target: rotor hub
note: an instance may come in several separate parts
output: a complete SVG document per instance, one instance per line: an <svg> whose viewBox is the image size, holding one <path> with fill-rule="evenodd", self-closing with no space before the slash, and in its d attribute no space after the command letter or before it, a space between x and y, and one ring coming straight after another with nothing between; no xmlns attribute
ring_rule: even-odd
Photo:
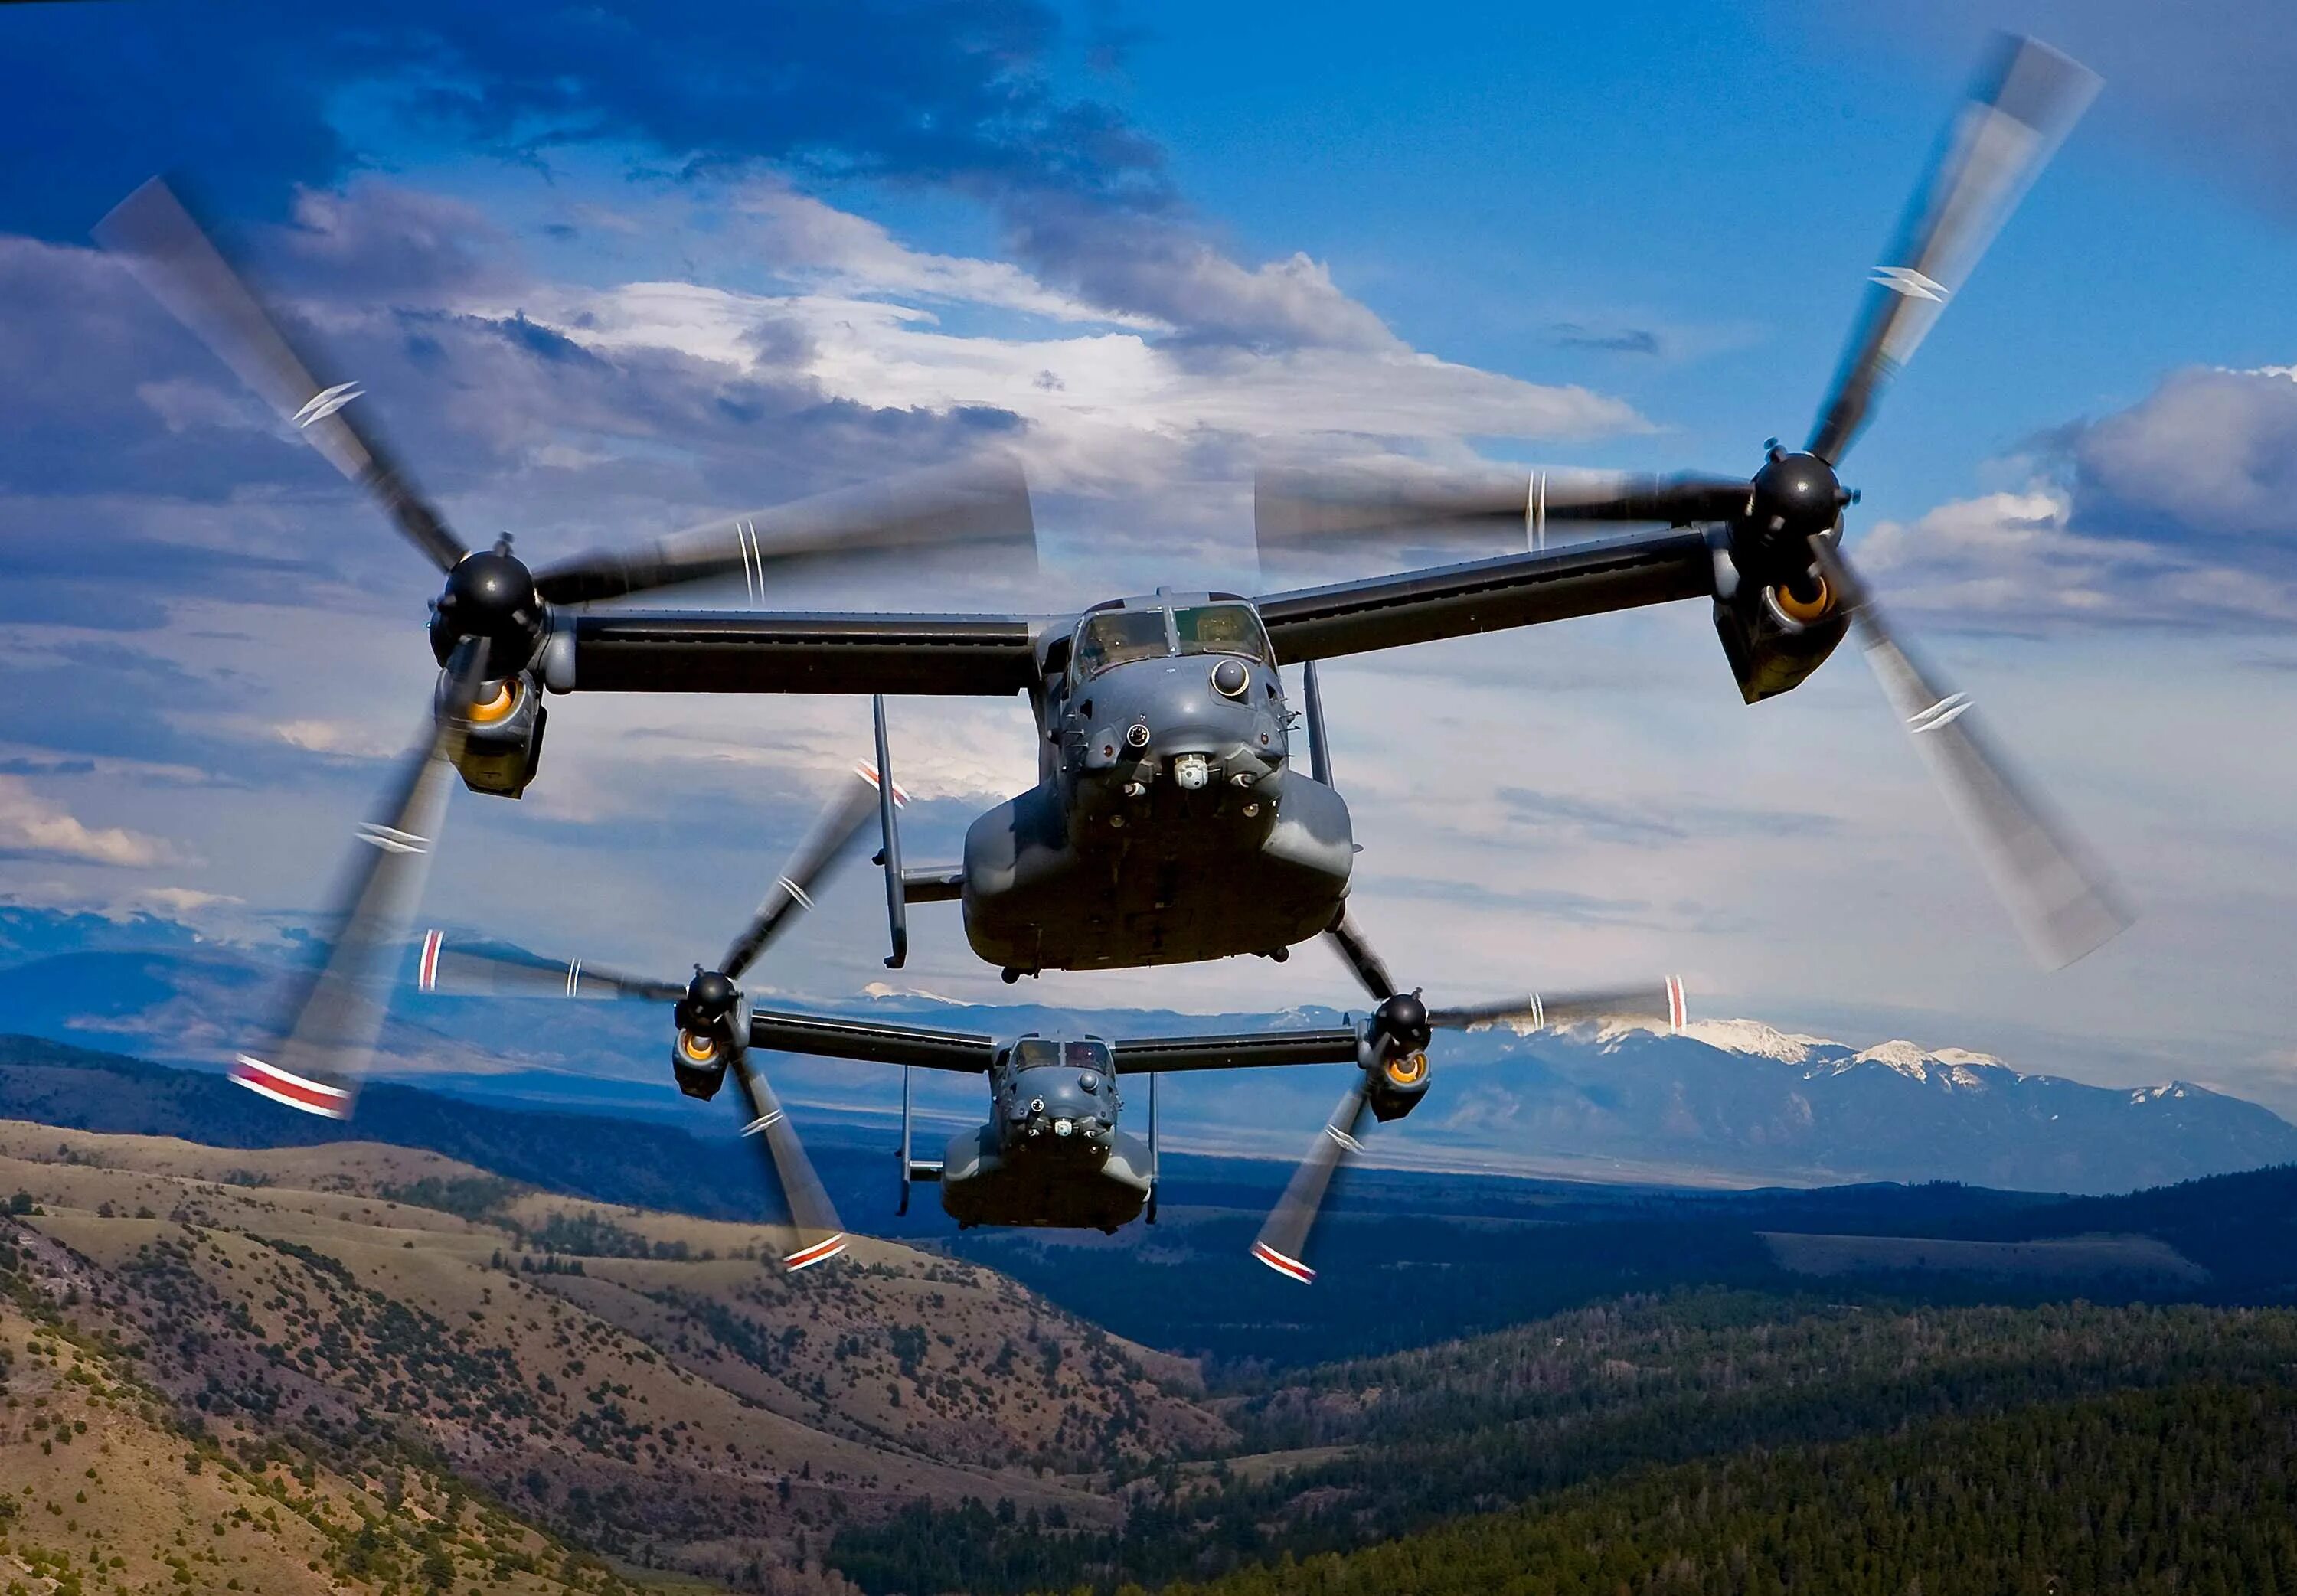
<svg viewBox="0 0 2297 1596"><path fill-rule="evenodd" d="M1849 498L1831 465L1814 454L1775 452L1753 479L1752 515L1759 527L1806 538L1831 530Z"/></svg>
<svg viewBox="0 0 2297 1596"><path fill-rule="evenodd" d="M676 1008L675 1018L681 1030L699 1033L714 1033L725 1022L740 996L735 984L726 975L714 971L698 971Z"/></svg>
<svg viewBox="0 0 2297 1596"><path fill-rule="evenodd" d="M1432 1034L1426 1007L1417 992L1394 994L1384 1001L1375 1013L1375 1028L1388 1041L1390 1052L1395 1055L1408 1055L1424 1052Z"/></svg>
<svg viewBox="0 0 2297 1596"><path fill-rule="evenodd" d="M445 588L434 605L430 634L434 652L442 667L463 640L480 638L490 645L490 672L503 675L523 668L533 658L547 626L547 612L528 567L500 545L495 549L467 554L450 570Z"/></svg>

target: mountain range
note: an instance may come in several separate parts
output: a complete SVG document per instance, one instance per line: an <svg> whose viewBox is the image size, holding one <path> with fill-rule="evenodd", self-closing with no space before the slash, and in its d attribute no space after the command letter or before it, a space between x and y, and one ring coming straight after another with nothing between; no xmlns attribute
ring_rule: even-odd
<svg viewBox="0 0 2297 1596"><path fill-rule="evenodd" d="M1672 1037L1638 1031L1519 1033L1503 1028L1440 1039L1435 1092L1419 1114L1371 1139L1371 1160L1396 1166L1724 1186L1950 1180L2005 1189L2104 1194L2297 1160L2297 1128L2264 1107L2186 1081L2121 1090L2021 1072L1989 1055L1895 1041L1865 1049L1744 1021L1709 1021ZM281 971L273 961L149 915L126 923L18 907L1 909L0 1029L197 1065L226 1059L259 1024ZM380 1073L471 1098L667 1118L706 1132L718 1128L707 1110L675 1097L660 1063L668 1041L664 1016L637 1006L420 997L408 986L396 1003ZM1288 1159L1306 1143L1344 1085L1345 1067L1194 1075L1165 1087L1158 1112L1171 1146L1221 1154ZM970 1005L880 988L837 1007L895 1020L1006 1034L1064 1024L1117 1035L1335 1022L1330 1009L1218 1016ZM774 1065L785 1096L818 1121L883 1126L897 1090L885 1070L790 1058ZM973 1082L920 1081L919 1110L945 1133L981 1110Z"/></svg>

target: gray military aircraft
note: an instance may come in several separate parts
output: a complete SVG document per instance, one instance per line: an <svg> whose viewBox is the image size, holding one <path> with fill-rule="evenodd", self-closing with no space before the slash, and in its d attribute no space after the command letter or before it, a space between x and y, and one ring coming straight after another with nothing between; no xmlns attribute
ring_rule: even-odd
<svg viewBox="0 0 2297 1596"><path fill-rule="evenodd" d="M1144 1213L1154 1222L1158 1180L1156 1080L1171 1072L1347 1063L1357 1070L1251 1249L1263 1263L1304 1283L1315 1274L1305 1261L1310 1232L1333 1177L1374 1123L1402 1119L1422 1102L1433 1080L1428 1053L1434 1031L1505 1024L1522 1032L1582 1024L1683 1027L1683 986L1674 978L1617 991L1519 996L1480 1006L1429 1008L1418 991L1403 991L1358 930L1343 917L1330 934L1377 1006L1341 1026L1115 1040L1074 1031L1005 1037L773 1009L751 1004L737 983L758 958L796 924L834 868L864 845L869 821L902 798L876 766L858 764L719 963L683 982L627 975L580 960L558 963L518 951L448 946L444 932L432 929L422 941L416 979L421 991L494 999L537 996L641 1001L671 1005L673 1077L686 1095L711 1099L732 1074L748 1133L763 1148L765 1172L791 1221L782 1264L793 1271L830 1259L844 1248L844 1229L775 1090L752 1054L803 1055L900 1065L903 1071L899 1164L904 1213L912 1181L937 1181L943 1207L964 1228L983 1225L1116 1230ZM912 1156L911 1068L985 1076L990 1119L952 1138L938 1160ZM1148 1080L1146 1142L1118 1129L1122 1082L1138 1075Z"/></svg>
<svg viewBox="0 0 2297 1596"><path fill-rule="evenodd" d="M1675 600L1708 600L1732 674L1750 704L1795 687L1856 628L1889 702L1923 753L2029 944L2054 966L2080 957L2128 921L2103 870L2025 788L1980 729L1971 699L1914 662L1843 550L1840 462L1881 396L2095 93L2095 78L2046 45L2007 40L1963 111L1882 267L1804 450L1771 444L1753 476L1329 471L1263 477L1256 532L1271 558L1305 548L1395 549L1430 532L1507 548L1488 557L1266 596L1164 591L1068 614L946 615L731 610L634 613L591 606L695 580L742 579L754 605L794 566L870 555L1033 547L1033 525L1017 467L992 461L735 517L641 547L530 568L503 539L490 551L468 548L379 442L357 383L323 380L163 182L147 183L96 227L97 238L344 474L446 575L429 630L440 676L426 730L376 820L363 827L328 957L297 997L277 1049L243 1059L243 1080L299 1107L344 1114L383 1019L375 988L408 932L454 777L480 792L516 797L539 772L546 691L1026 695L1038 724L1039 781L974 822L959 864L904 868L889 783L878 793L893 966L906 957L908 903L957 899L972 948L1006 974L1164 964L1252 953L1277 958L1314 935L1362 945L1343 915L1354 854L1346 806L1320 771L1297 769L1282 665L1303 663L1312 754L1322 760L1316 660Z"/></svg>

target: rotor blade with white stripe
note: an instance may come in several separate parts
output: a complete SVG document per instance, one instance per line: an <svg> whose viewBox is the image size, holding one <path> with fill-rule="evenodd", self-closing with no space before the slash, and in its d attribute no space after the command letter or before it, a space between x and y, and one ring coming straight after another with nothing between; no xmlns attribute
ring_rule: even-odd
<svg viewBox="0 0 2297 1596"><path fill-rule="evenodd" d="M1361 1151L1360 1133L1367 1128L1369 1077L1359 1073L1328 1119L1251 1247L1252 1255L1274 1271L1304 1284L1313 1282L1315 1271L1305 1263L1308 1239L1337 1169L1350 1152Z"/></svg>
<svg viewBox="0 0 2297 1596"><path fill-rule="evenodd" d="M628 550L590 553L541 569L535 575L537 590L547 603L572 604L613 598L700 580L740 579L753 605L769 598L773 576L802 565L890 558L910 561L939 551L962 549L969 567L994 558L1016 574L1034 572L1038 558L1027 481L1019 461L1008 454L995 455L726 518Z"/></svg>
<svg viewBox="0 0 2297 1596"><path fill-rule="evenodd" d="M230 264L165 180L155 177L140 186L92 229L95 236L168 310L284 418L343 475L374 496L400 531L442 570L451 569L468 550L367 429L345 410L362 393L356 383L326 383L315 375L243 276Z"/></svg>
<svg viewBox="0 0 2297 1596"><path fill-rule="evenodd" d="M745 1049L731 1054L730 1065L747 1118L743 1133L761 1145L767 1177L785 1205L794 1233L783 1246L782 1266L791 1272L823 1262L844 1250L846 1238L834 1207L795 1131L767 1080L751 1067Z"/></svg>
<svg viewBox="0 0 2297 1596"><path fill-rule="evenodd" d="M1430 467L1414 462L1389 461L1312 468L1264 468L1255 478L1255 538L1264 577L1279 582L1315 577L1323 557L1345 553L1366 563L1429 564L1541 551L1552 542L1600 535L1609 524L1685 524L1729 519L1744 511L1750 493L1748 480L1690 474L1668 476L1585 471L1459 470Z"/></svg>
<svg viewBox="0 0 2297 1596"><path fill-rule="evenodd" d="M1434 1028L1463 1030L1503 1024L1535 1030L1586 1023L1646 1025L1672 1033L1682 1030L1686 1019L1682 982L1671 975L1660 983L1625 988L1528 996L1482 1005L1429 1008L1427 1021Z"/></svg>
<svg viewBox="0 0 2297 1596"><path fill-rule="evenodd" d="M812 895L835 868L856 851L865 826L878 816L878 774L873 764L857 763L767 893L751 922L731 944L719 968L728 977L738 977L795 919L812 906ZM906 795L896 787L896 802L906 802Z"/></svg>
<svg viewBox="0 0 2297 1596"><path fill-rule="evenodd" d="M363 825L325 960L304 983L281 1042L266 1056L241 1055L231 1074L240 1083L292 1107L341 1120L350 1115L358 1082L374 1052L387 1011L387 986L418 902L452 787L470 711L483 677L489 646L481 639L459 646L426 741L413 753L379 819Z"/></svg>
<svg viewBox="0 0 2297 1596"><path fill-rule="evenodd" d="M512 950L482 951L446 946L444 932L434 929L426 934L418 956L417 984L420 991L455 996L513 997L556 997L587 1000L633 1000L673 1002L686 992L686 983L633 976L580 960L559 961Z"/></svg>
<svg viewBox="0 0 2297 1596"><path fill-rule="evenodd" d="M2125 929L2135 918L2110 875L2067 824L2019 777L1980 726L1969 695L1948 688L1898 642L1882 610L1836 548L1824 539L1813 543L1824 575L1852 606L1853 622L1871 669L1976 850L1998 894L2038 960L2054 970L2076 961Z"/></svg>
<svg viewBox="0 0 2297 1596"><path fill-rule="evenodd" d="M1873 271L1865 306L1808 445L1809 451L1835 465L1866 424L1881 391L1906 363L2097 92L2101 80L2087 68L2032 38L2002 37L1975 92L1959 113L1882 266Z"/></svg>

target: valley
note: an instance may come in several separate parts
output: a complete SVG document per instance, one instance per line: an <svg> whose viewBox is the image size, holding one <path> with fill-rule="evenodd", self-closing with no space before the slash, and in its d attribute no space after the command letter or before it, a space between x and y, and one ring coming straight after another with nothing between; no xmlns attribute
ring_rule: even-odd
<svg viewBox="0 0 2297 1596"><path fill-rule="evenodd" d="M926 1212L827 1267L785 1277L717 1145L646 1124L477 1107L383 1087L375 1130L488 1156L354 1138L263 1147L267 1129L334 1131L271 1114L217 1078L15 1041L0 1095L133 1131L0 1121L7 1258L8 1551L27 1592L203 1589L362 1592L704 1589L826 1596L1195 1589L1236 1596L1332 1589L1442 1591L1402 1571L1547 1559L1530 1590L1741 1589L1781 1545L1794 1566L1840 1567L1846 1589L1956 1589L1939 1545L1910 1533L1853 1548L1834 1517L1763 1517L1777 1501L1887 1501L1900 1478L1948 1523L1975 1489L2017 1500L2051 1559L2064 1538L2057 1503L1988 1469L2003 1446L2058 1456L2056 1495L2105 1510L2125 1487L2134 1442L2187 1407L2207 1423L2178 1465L2215 1483L2227 1512L2270 1509L2297 1345L2297 1169L2269 1169L2118 1197L2069 1198L1947 1185L1752 1191L1593 1186L1376 1170L1354 1171L1331 1213L1325 1274L1306 1291L1242 1256L1281 1166L1194 1157L1174 1164L1190 1200L1114 1237L950 1230ZM2247 1577L2283 1555L2272 1536L2210 1540L2125 1513L2112 1566ZM885 1199L879 1153L831 1139L821 1163L859 1224ZM172 1114L201 1139L147 1133Z"/></svg>

